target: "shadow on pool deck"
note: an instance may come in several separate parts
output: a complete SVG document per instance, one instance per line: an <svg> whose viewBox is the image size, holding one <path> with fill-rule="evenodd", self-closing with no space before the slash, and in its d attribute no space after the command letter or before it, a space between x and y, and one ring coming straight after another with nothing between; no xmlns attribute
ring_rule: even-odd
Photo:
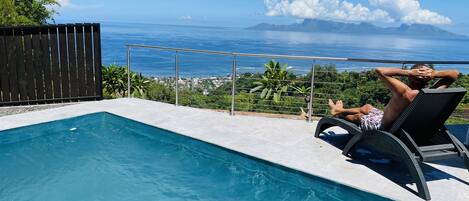
<svg viewBox="0 0 469 201"><path fill-rule="evenodd" d="M347 161L354 164L365 166L371 170L381 175L405 189L417 195L415 184L412 178L404 164L390 158L390 156L366 145L360 144L352 150L351 155ZM429 182L437 180L447 180L452 179L469 186L469 182L424 163L420 163L426 179ZM341 150L343 149L348 141L351 137L351 135L330 131L322 133L324 134L319 138ZM455 159L435 161L431 163L459 168L466 170L464 163L460 158L453 158ZM410 188L409 186L413 186L415 188Z"/></svg>

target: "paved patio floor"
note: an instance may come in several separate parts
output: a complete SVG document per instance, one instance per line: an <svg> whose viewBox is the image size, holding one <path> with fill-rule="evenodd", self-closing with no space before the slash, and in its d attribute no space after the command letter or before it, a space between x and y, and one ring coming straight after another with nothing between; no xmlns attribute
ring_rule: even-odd
<svg viewBox="0 0 469 201"><path fill-rule="evenodd" d="M87 102L63 107L8 116L0 117L0 130L13 128L55 120L96 112L105 111L169 130L218 145L311 174L333 180L337 182L397 200L421 200L415 193L415 185L411 185L411 180L405 168L397 163L392 163L378 155L372 154L365 148L356 149L356 156L367 155L358 159L353 159L343 156L340 149L344 144L346 137L340 129L329 130L327 135L319 139L313 137L316 123L309 123L305 121L248 116L230 116L226 113L171 105L162 103L137 99L118 99L93 102ZM469 173L464 167L462 160L452 160L423 165L424 171L433 200L469 200Z"/></svg>

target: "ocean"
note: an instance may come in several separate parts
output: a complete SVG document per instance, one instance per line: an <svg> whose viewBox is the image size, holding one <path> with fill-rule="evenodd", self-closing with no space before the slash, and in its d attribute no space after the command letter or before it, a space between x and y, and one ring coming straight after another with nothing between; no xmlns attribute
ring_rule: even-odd
<svg viewBox="0 0 469 201"><path fill-rule="evenodd" d="M165 25L117 23L101 23L103 65L115 64L126 65L126 44L139 44L218 51L244 53L281 54L289 55L354 58L406 60L453 60L458 61L469 60L469 39L443 39L410 37L391 35L360 35L317 33L287 32L247 30L240 28L223 28ZM222 76L231 74L233 56L210 55L191 53L180 53L180 75L187 77ZM148 76L161 77L174 75L175 55L174 51L166 51L142 49L132 49L131 66L133 70ZM400 65L388 64L343 62L276 59L283 64L287 64L290 70L298 74L306 74L313 64L332 64L341 70L351 70L358 71L381 66L394 66L401 67ZM238 72L262 72L263 64L270 60L270 58L237 57ZM436 65L437 69L453 68L458 69L465 74L469 72L469 65Z"/></svg>

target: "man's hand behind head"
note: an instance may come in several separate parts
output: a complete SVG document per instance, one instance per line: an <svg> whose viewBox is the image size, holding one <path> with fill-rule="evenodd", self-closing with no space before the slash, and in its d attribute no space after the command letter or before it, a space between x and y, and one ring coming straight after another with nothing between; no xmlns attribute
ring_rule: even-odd
<svg viewBox="0 0 469 201"><path fill-rule="evenodd" d="M435 71L432 69L428 67L423 67L418 69L419 73L419 78L425 81L429 81L429 80L433 79L434 73Z"/></svg>
<svg viewBox="0 0 469 201"><path fill-rule="evenodd" d="M434 71L434 70L428 67L421 67L419 68L411 69L408 77L416 81L425 82L429 81L429 80L433 79Z"/></svg>

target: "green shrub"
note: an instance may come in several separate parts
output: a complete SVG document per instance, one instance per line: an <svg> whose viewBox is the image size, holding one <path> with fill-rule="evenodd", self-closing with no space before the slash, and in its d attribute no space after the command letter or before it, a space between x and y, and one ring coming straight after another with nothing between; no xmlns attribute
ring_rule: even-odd
<svg viewBox="0 0 469 201"><path fill-rule="evenodd" d="M162 83L158 83L154 81L152 82L151 82L145 94L145 97L150 100L158 101L168 103L174 103L175 101L175 92L173 89Z"/></svg>
<svg viewBox="0 0 469 201"><path fill-rule="evenodd" d="M112 65L102 67L102 77L103 93L105 94L105 98L109 98L126 97L128 92L128 81L127 66L119 66L114 64L110 64ZM132 72L130 73L131 81L131 94L135 97L144 97L145 93L149 86L150 80L139 74Z"/></svg>

